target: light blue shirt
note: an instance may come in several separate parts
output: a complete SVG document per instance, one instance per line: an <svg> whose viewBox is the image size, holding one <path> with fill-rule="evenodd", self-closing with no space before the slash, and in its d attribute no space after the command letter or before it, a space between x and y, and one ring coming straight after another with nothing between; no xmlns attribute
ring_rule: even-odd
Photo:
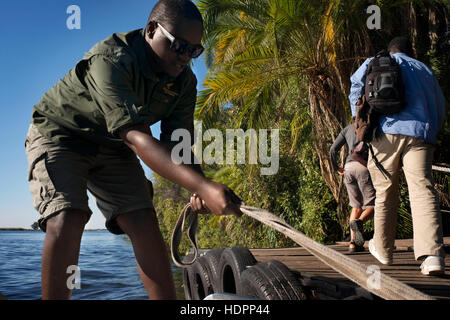
<svg viewBox="0 0 450 320"><path fill-rule="evenodd" d="M415 137L423 140L428 143L434 144L439 130L442 126L445 119L446 107L445 99L438 83L431 70L423 63L410 57L403 53L396 53L391 56L397 61L402 71L402 78L405 88L406 107L399 113L379 117L382 132L390 134L400 134ZM374 58L368 58L351 77L351 88L349 97L353 117L356 115L356 102L364 93L366 72L369 62Z"/></svg>

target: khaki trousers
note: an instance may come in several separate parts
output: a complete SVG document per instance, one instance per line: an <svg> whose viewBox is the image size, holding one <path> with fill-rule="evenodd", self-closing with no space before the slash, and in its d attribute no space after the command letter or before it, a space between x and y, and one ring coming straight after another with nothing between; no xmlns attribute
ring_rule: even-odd
<svg viewBox="0 0 450 320"><path fill-rule="evenodd" d="M400 168L403 168L407 183L413 223L414 252L416 260L420 260L429 255L445 256L443 248L442 221L437 194L435 190L431 172L434 147L417 138L401 135L384 134L371 143L375 156L391 176L387 177L376 166L369 152L368 167L376 193L374 223L374 242L376 251L384 258L392 258L396 233L397 217L397 211L399 203L399 180Z"/></svg>

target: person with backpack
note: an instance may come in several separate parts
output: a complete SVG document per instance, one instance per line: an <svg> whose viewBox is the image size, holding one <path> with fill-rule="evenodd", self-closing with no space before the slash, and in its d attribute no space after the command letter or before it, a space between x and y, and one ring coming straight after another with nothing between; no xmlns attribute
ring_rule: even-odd
<svg viewBox="0 0 450 320"><path fill-rule="evenodd" d="M70 72L45 94L39 103L33 107L31 124L26 139L25 146L29 163L28 178L35 208L40 212L39 226L46 233L42 253L42 299L70 299L71 291L67 285L69 266L77 265L83 230L92 213L88 205L87 189L95 196L95 201L106 220L106 228L113 234L127 234L131 241L142 281L151 299L177 299L166 246L161 235L152 201L152 188L139 162L138 157L156 173L194 193L190 202L194 210L209 209L217 215L233 214L240 217L239 199L228 186L211 181L204 176L199 166L174 163L169 149L175 145L171 140L172 132L179 128L188 129L193 139L193 114L195 106L197 80L188 63L202 53L203 19L198 9L190 0L160 0L153 8L145 28L116 34L96 44ZM149 126L161 120L160 141L152 136Z"/></svg>
<svg viewBox="0 0 450 320"><path fill-rule="evenodd" d="M375 190L372 184L369 172L367 168L367 154L359 156L355 150L360 144L356 136L354 124L352 123L345 127L339 134L330 149L330 158L333 170L343 177L352 210L350 216L350 237L349 252L355 252L364 251L364 247L363 224L373 218L375 195ZM337 159L336 155L346 143L348 147L349 153L346 158L344 168L339 168L337 164ZM353 116L353 121L356 119Z"/></svg>
<svg viewBox="0 0 450 320"><path fill-rule="evenodd" d="M399 175L402 167L407 182L413 223L414 241L414 252L416 260L423 261L420 268L423 275L439 275L445 273L442 225L442 220L437 195L433 185L432 170L433 150L437 135L445 120L446 106L442 91L432 71L423 63L411 57L412 47L407 37L396 37L388 45L388 54L379 53L376 57L367 59L351 77L351 89L349 97L353 116L364 121L359 122L375 128L366 131L364 140L370 143L371 151L369 155L368 167L376 192L373 239L369 241L369 251L380 263L387 265L392 264L397 222L397 211L399 203Z"/></svg>

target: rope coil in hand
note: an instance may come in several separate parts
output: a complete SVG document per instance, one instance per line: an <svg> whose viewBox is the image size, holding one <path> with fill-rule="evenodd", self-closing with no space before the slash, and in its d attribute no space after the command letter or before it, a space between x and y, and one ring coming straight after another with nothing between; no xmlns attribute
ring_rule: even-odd
<svg viewBox="0 0 450 320"><path fill-rule="evenodd" d="M198 227L198 215L191 207L188 203L183 209L177 221L174 229L172 233L171 242L171 253L173 261L178 267L183 268L194 263L198 257L199 253L198 252L197 229ZM194 250L194 256L191 261L182 261L178 251L179 246L181 241L184 228L186 220L188 223L188 227L187 234L190 241L193 246Z"/></svg>

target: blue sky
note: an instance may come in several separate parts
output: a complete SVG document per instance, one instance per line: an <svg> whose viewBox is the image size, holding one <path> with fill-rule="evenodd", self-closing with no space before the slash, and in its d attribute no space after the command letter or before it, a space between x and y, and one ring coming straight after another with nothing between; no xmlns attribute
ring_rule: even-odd
<svg viewBox="0 0 450 320"><path fill-rule="evenodd" d="M68 72L94 44L114 33L134 30L144 26L156 0L74 0L70 1L60 0L49 0L29 1L18 0L16 1L2 1L0 5L0 29L2 33L2 41L0 53L1 74L0 79L1 113L0 122L2 153L0 160L0 227L18 227L27 228L40 217L34 209L26 178L27 164L24 147L25 137L29 126L32 107L39 102L43 94ZM78 5L81 10L81 30L69 30L65 24L70 15L65 12L70 5ZM104 219L91 199L90 206L94 213L86 228L104 228ZM194 62L193 70L199 81L199 91L207 70L201 57ZM159 124L152 127L153 136L159 137ZM149 169L146 170L147 175L151 173Z"/></svg>

